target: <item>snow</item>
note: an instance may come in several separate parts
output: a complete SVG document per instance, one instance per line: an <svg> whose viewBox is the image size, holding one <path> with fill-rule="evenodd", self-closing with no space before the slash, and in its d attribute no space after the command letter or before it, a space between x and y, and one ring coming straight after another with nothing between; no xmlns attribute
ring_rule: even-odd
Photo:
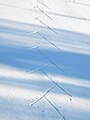
<svg viewBox="0 0 90 120"><path fill-rule="evenodd" d="M75 2L72 0L0 0L0 120L54 120L90 120L90 11L90 0L75 0Z"/></svg>

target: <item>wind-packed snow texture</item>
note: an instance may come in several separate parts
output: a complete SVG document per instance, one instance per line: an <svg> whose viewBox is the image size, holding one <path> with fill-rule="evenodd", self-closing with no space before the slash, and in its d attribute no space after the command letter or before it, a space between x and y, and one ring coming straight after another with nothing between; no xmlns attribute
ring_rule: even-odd
<svg viewBox="0 0 90 120"><path fill-rule="evenodd" d="M88 0L0 0L0 120L90 120L90 1Z"/></svg>

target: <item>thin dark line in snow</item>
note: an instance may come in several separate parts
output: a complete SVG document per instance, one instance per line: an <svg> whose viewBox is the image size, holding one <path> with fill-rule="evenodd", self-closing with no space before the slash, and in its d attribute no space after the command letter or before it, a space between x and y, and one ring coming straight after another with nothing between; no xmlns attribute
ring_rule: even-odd
<svg viewBox="0 0 90 120"><path fill-rule="evenodd" d="M38 102L46 96L56 85L54 85L48 89L41 97L35 100L35 101L30 104L30 106L32 106Z"/></svg>
<svg viewBox="0 0 90 120"><path fill-rule="evenodd" d="M49 60L47 61L49 61L61 71L63 72L65 71L61 68L54 62L43 52L38 48L40 47L37 47L38 51L47 59Z"/></svg>
<svg viewBox="0 0 90 120"><path fill-rule="evenodd" d="M27 48L26 51L29 51L33 49L37 49L35 48L42 46L40 45L36 46L38 45L31 47L32 48Z"/></svg>
<svg viewBox="0 0 90 120"><path fill-rule="evenodd" d="M35 0L45 7L49 9L51 8L49 7L43 3L39 2L41 1Z"/></svg>
<svg viewBox="0 0 90 120"><path fill-rule="evenodd" d="M46 67L50 65L50 63L47 64L41 67L34 70L30 71L27 70L26 72L30 74L30 73L34 73L41 70Z"/></svg>
<svg viewBox="0 0 90 120"><path fill-rule="evenodd" d="M45 36L40 33L40 32L44 31L42 30L46 28L44 28L42 29L31 32L32 34L36 34L36 33L40 35L43 39L52 45L57 49L58 49L59 52L61 52L61 49L56 45L52 42L48 40ZM40 44L40 46L41 46L41 45Z"/></svg>
<svg viewBox="0 0 90 120"><path fill-rule="evenodd" d="M69 93L63 88L58 84L50 77L48 76L47 73L42 70L40 71L46 76L48 77L46 78L49 78L57 87L63 91L68 95L71 97L72 97L73 96ZM71 98L69 99L72 100Z"/></svg>
<svg viewBox="0 0 90 120"><path fill-rule="evenodd" d="M90 4L85 3L81 2L78 2L74 0L75 1L68 1L66 2L77 4L81 5L90 6Z"/></svg>
<svg viewBox="0 0 90 120"><path fill-rule="evenodd" d="M50 27L40 20L39 17L35 17L37 18L33 18L38 21L49 29L56 34L58 33L55 31Z"/></svg>
<svg viewBox="0 0 90 120"><path fill-rule="evenodd" d="M57 107L53 105L49 99L45 96L44 97L46 100L54 109L62 118L62 120L65 120L63 115L62 115Z"/></svg>
<svg viewBox="0 0 90 120"><path fill-rule="evenodd" d="M54 21L53 19L42 10L37 6L35 7L46 16L51 20Z"/></svg>
<svg viewBox="0 0 90 120"><path fill-rule="evenodd" d="M61 52L60 48L52 42L50 41L39 32L37 32L40 36L52 45L60 51L58 52Z"/></svg>
<svg viewBox="0 0 90 120"><path fill-rule="evenodd" d="M48 14L57 15L55 16L60 16L68 18L77 19L79 20L90 21L90 19L88 18L83 18L82 16L82 18L69 15L60 14L56 13L47 12ZM20 9L28 11L32 11L32 10L35 12L37 12L37 10L33 10L33 8L35 7L29 8L25 8L18 6L12 5L5 3L0 3L0 5L11 7Z"/></svg>

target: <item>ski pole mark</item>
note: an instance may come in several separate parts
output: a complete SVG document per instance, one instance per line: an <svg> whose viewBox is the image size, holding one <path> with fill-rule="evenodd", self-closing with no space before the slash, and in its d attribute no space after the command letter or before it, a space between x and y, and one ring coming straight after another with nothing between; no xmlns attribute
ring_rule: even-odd
<svg viewBox="0 0 90 120"><path fill-rule="evenodd" d="M44 97L46 100L54 109L62 118L64 120L65 120L63 116L60 112L58 108L52 104L50 100L45 96Z"/></svg>
<svg viewBox="0 0 90 120"><path fill-rule="evenodd" d="M49 7L43 3L39 2L41 1L35 0L45 7L49 9L51 8Z"/></svg>
<svg viewBox="0 0 90 120"><path fill-rule="evenodd" d="M40 70L41 70L46 67L50 65L50 63L47 64L41 67L31 71L27 71L27 73L32 74L30 73L34 73Z"/></svg>
<svg viewBox="0 0 90 120"><path fill-rule="evenodd" d="M46 91L41 97L37 99L33 102L29 105L32 106L38 102L46 96L56 85L54 85Z"/></svg>
<svg viewBox="0 0 90 120"><path fill-rule="evenodd" d="M35 17L37 18L33 18L38 21L46 27L56 34L58 33L55 31L50 27L40 20L39 17Z"/></svg>
<svg viewBox="0 0 90 120"><path fill-rule="evenodd" d="M61 52L60 48L56 45L50 41L39 32L38 33L39 35L49 43L54 46L54 47L58 49L59 52Z"/></svg>
<svg viewBox="0 0 90 120"><path fill-rule="evenodd" d="M49 60L47 61L49 61L61 71L63 72L65 71L61 68L54 62L43 52L38 48L40 47L37 47L38 51L47 59Z"/></svg>
<svg viewBox="0 0 90 120"><path fill-rule="evenodd" d="M47 17L51 20L54 21L54 20L48 15L41 9L37 6L35 7Z"/></svg>
<svg viewBox="0 0 90 120"><path fill-rule="evenodd" d="M63 88L58 84L50 77L48 76L47 73L42 70L40 71L46 76L48 77L46 78L49 78L57 87L63 91L68 95L70 96L68 97L71 97L73 96L69 93ZM72 100L71 98L69 99Z"/></svg>

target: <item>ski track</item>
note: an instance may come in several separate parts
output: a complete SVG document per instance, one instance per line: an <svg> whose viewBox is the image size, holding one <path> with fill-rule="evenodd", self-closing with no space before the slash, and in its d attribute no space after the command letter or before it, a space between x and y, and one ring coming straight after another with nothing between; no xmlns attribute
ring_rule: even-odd
<svg viewBox="0 0 90 120"><path fill-rule="evenodd" d="M90 11L90 0L28 0L0 0L0 120L54 120L90 120Z"/></svg>

